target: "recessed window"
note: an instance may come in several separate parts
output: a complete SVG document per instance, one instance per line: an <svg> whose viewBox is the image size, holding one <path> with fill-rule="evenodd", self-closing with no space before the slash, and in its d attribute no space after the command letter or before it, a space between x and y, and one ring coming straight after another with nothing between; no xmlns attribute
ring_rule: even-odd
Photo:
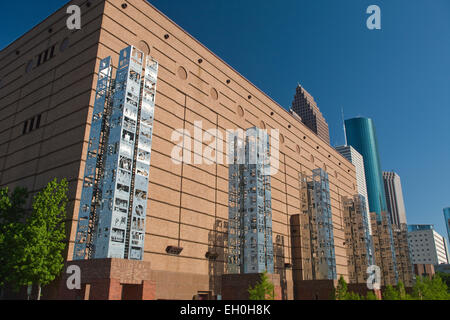
<svg viewBox="0 0 450 320"><path fill-rule="evenodd" d="M26 134L28 129L28 120L27 120L24 122L22 134Z"/></svg>
<svg viewBox="0 0 450 320"><path fill-rule="evenodd" d="M41 114L40 114L30 119L26 120L23 124L22 134L25 134L30 133L30 132L40 128L41 124Z"/></svg>
<svg viewBox="0 0 450 320"><path fill-rule="evenodd" d="M297 145L296 148L297 153L300 154L301 153L301 149L299 145Z"/></svg>
<svg viewBox="0 0 450 320"><path fill-rule="evenodd" d="M41 118L41 114L39 114L36 118L36 123L35 127L36 129L40 128Z"/></svg>
<svg viewBox="0 0 450 320"><path fill-rule="evenodd" d="M266 125L264 121L261 121L260 124L261 129L266 129Z"/></svg>

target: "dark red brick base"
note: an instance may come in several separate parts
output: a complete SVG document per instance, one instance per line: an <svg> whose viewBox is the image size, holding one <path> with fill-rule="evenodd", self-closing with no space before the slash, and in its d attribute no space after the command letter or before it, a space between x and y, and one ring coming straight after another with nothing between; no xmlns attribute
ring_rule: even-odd
<svg viewBox="0 0 450 320"><path fill-rule="evenodd" d="M81 271L81 289L68 290L67 280L70 275L63 272L63 275L59 281L59 287L57 292L57 296L49 297L50 299L67 300L151 300L155 299L155 283L150 280L150 263L146 262L116 259L94 259L96 260L74 261L70 261L66 263L65 270L72 265L76 265L80 267Z"/></svg>

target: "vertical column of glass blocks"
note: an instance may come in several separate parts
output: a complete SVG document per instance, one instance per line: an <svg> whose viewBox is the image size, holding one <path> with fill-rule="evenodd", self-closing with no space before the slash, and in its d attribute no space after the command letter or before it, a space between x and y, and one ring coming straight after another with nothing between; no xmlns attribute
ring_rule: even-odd
<svg viewBox="0 0 450 320"><path fill-rule="evenodd" d="M315 234L316 239L314 257L316 277L318 279L337 279L333 229L330 197L328 175L322 168L313 170L313 173L311 185L313 196L313 206L311 222L315 224L316 233Z"/></svg>
<svg viewBox="0 0 450 320"><path fill-rule="evenodd" d="M228 251L227 272L230 274L236 274L240 273L241 257L241 200L245 195L241 194L241 174L240 157L244 142L242 137L238 134L232 134L228 137L229 145L229 186L229 209L228 232Z"/></svg>
<svg viewBox="0 0 450 320"><path fill-rule="evenodd" d="M246 131L244 143L235 136L231 149L237 154L245 150L245 159L241 164L237 156L229 169L230 194L229 199L230 206L229 211L229 259L228 264L230 273L260 273L266 271L270 273L274 273L273 256L272 223L270 177L266 175L269 165L269 140L266 132L255 128L251 128Z"/></svg>
<svg viewBox="0 0 450 320"><path fill-rule="evenodd" d="M90 239L95 235L91 234L95 227L91 225L95 220L94 216L96 208L95 199L98 191L99 167L99 162L101 146L100 145L105 116L105 109L110 89L112 68L111 63L111 58L107 57L100 62L93 113L91 124L87 156L86 160L81 197L80 202L79 217L75 241L73 260L84 260L88 255Z"/></svg>
<svg viewBox="0 0 450 320"><path fill-rule="evenodd" d="M374 258L373 254L374 250L372 236L370 232L370 223L367 212L366 203L367 203L365 197L361 195L354 195L354 202L358 212L362 218L364 232L365 238L364 236L366 250L367 254L367 262L368 266L374 265Z"/></svg>
<svg viewBox="0 0 450 320"><path fill-rule="evenodd" d="M124 258L126 233L128 222L132 184L133 161L135 147L138 111L140 100L141 77L143 64L143 53L131 46L120 51L119 65L116 76L116 84L110 121L110 129L103 183L102 201L95 244L95 258Z"/></svg>
<svg viewBox="0 0 450 320"><path fill-rule="evenodd" d="M148 56L146 61L142 95L142 104L139 116L139 132L137 150L133 198L133 207L132 211L129 241L128 258L135 260L142 260L144 248L147 203L151 155L153 126L155 106L156 89L158 70L158 63Z"/></svg>
<svg viewBox="0 0 450 320"><path fill-rule="evenodd" d="M388 211L386 215L387 217L387 226L389 233L389 238L391 251L393 264L393 272L395 279L395 283L398 283L399 277L399 275L397 267L397 259L395 249L394 236L391 221L391 217L389 212Z"/></svg>

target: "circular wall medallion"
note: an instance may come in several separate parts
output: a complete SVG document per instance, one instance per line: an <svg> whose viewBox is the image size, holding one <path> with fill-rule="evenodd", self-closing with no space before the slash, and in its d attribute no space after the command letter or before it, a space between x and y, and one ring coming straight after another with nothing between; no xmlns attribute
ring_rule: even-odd
<svg viewBox="0 0 450 320"><path fill-rule="evenodd" d="M211 98L215 100L218 100L218 93L216 89L215 88L211 88L210 93Z"/></svg>
<svg viewBox="0 0 450 320"><path fill-rule="evenodd" d="M187 72L185 68L180 66L178 69L177 73L180 78L184 80L188 79L187 78Z"/></svg>
<svg viewBox="0 0 450 320"><path fill-rule="evenodd" d="M244 108L243 110L242 106L239 105L237 108L238 115L241 117L245 116L244 115Z"/></svg>
<svg viewBox="0 0 450 320"><path fill-rule="evenodd" d="M150 53L150 47L146 41L142 40L140 42L139 40L138 49L141 51L146 55L148 56Z"/></svg>

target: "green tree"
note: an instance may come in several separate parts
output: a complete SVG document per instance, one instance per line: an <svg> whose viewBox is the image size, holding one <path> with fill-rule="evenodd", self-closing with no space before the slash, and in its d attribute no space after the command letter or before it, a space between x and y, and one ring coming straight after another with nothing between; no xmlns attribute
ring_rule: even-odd
<svg viewBox="0 0 450 320"><path fill-rule="evenodd" d="M363 300L361 296L357 293L353 292L349 292L345 300Z"/></svg>
<svg viewBox="0 0 450 320"><path fill-rule="evenodd" d="M22 248L18 264L14 267L15 272L18 276L18 285L38 285L38 300L40 299L41 293L41 288L51 282L60 274L64 264L64 259L63 254L65 247L65 225L68 184L65 178L60 182L55 179L33 198L32 212L31 216L27 218L26 222L21 231L17 236Z"/></svg>
<svg viewBox="0 0 450 320"><path fill-rule="evenodd" d="M450 294L450 273L437 272L436 274L439 275L439 276L447 286L447 287L449 291Z"/></svg>
<svg viewBox="0 0 450 320"><path fill-rule="evenodd" d="M249 294L249 299L252 300L275 300L274 286L267 275L267 272L265 272L261 274L260 280L252 289L251 286L248 290Z"/></svg>
<svg viewBox="0 0 450 320"><path fill-rule="evenodd" d="M397 288L398 296L399 300L409 300L411 298L406 292L406 291L405 287L402 281L399 281Z"/></svg>
<svg viewBox="0 0 450 320"><path fill-rule="evenodd" d="M28 197L28 193L26 189L18 187L11 193L8 188L0 189L0 287L3 287L7 284L11 285L17 292L19 288L17 284L19 279L17 273L14 272L14 268L19 264L23 250L19 235L23 232L25 215L26 212L24 208Z"/></svg>
<svg viewBox="0 0 450 320"><path fill-rule="evenodd" d="M349 296L348 291L348 287L346 282L343 276L341 274L340 280L339 278L338 284L336 288L334 296L335 300L347 300Z"/></svg>
<svg viewBox="0 0 450 320"><path fill-rule="evenodd" d="M448 288L446 284L437 273L431 280L427 277L417 277L416 282L413 288L413 292L411 298L417 300L450 300L450 295L448 292Z"/></svg>
<svg viewBox="0 0 450 320"><path fill-rule="evenodd" d="M366 296L365 299L366 300L378 300L378 299L374 292L370 291L369 291Z"/></svg>
<svg viewBox="0 0 450 320"><path fill-rule="evenodd" d="M391 285L387 285L386 288L383 293L383 300L400 300L400 295L398 291L393 287Z"/></svg>

